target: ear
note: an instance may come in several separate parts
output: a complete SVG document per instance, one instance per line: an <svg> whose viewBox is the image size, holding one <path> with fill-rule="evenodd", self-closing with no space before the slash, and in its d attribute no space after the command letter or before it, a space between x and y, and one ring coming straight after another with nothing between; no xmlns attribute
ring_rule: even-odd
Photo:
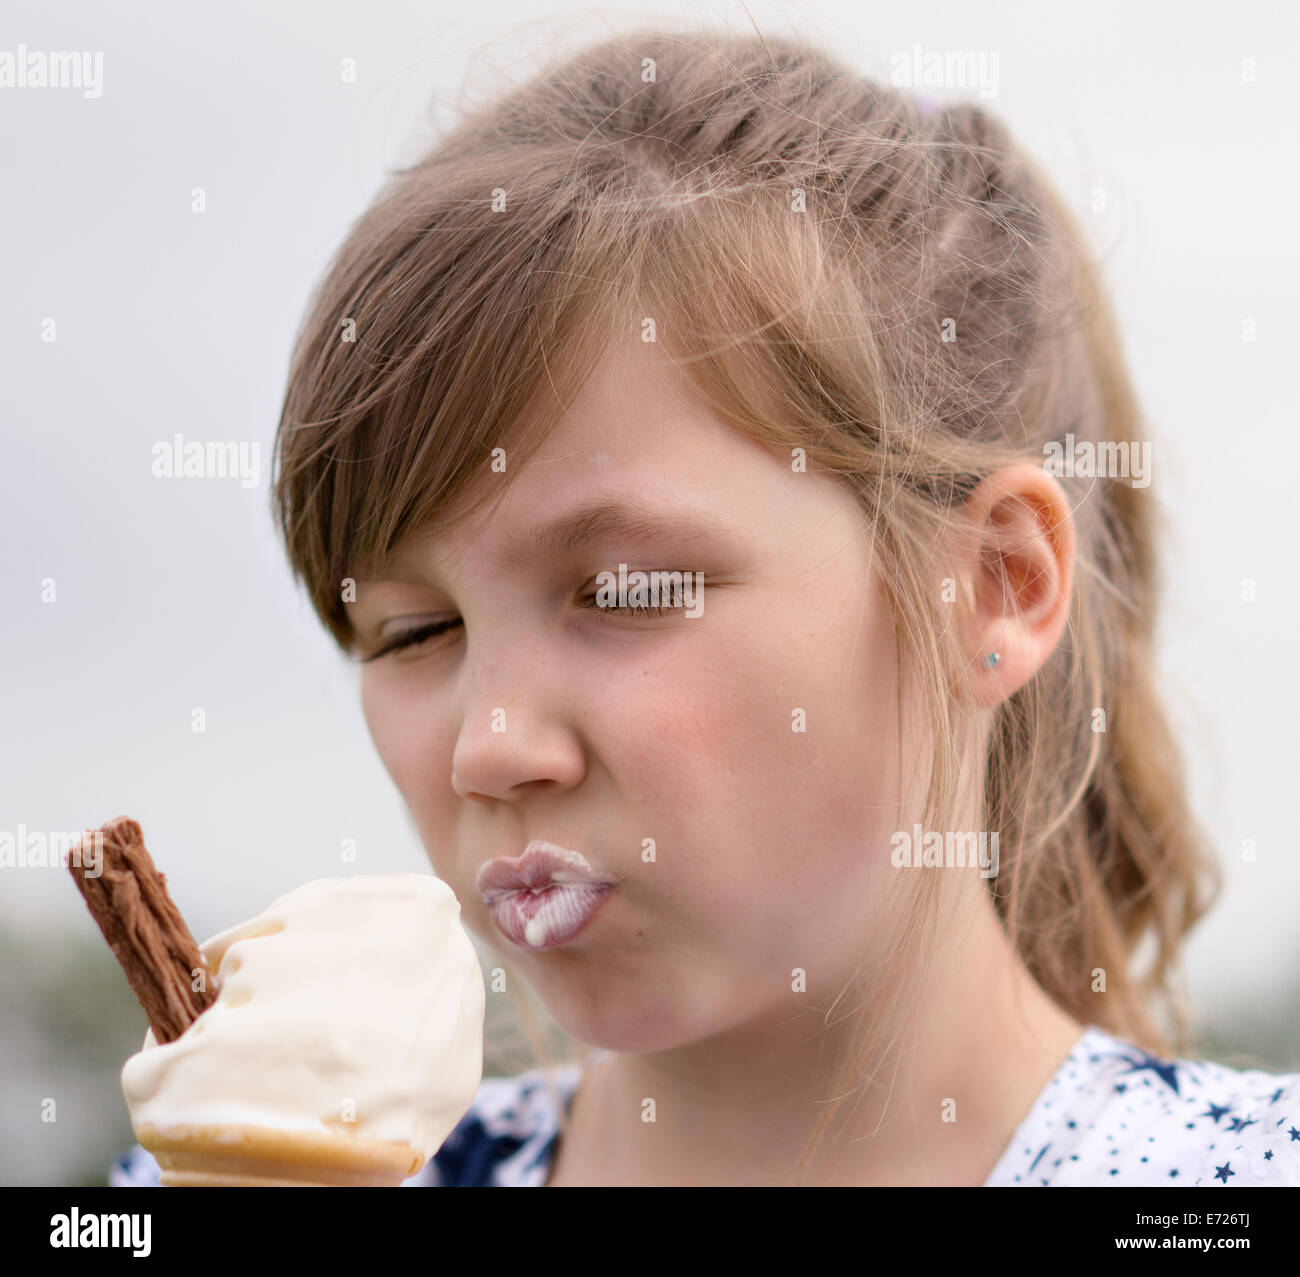
<svg viewBox="0 0 1300 1277"><path fill-rule="evenodd" d="M1062 486L1040 466L1026 462L1004 466L979 483L961 509L959 568L969 603L962 629L969 700L988 709L1009 698L1047 662L1063 635L1069 616L1075 552L1075 526ZM987 664L990 653L997 653L996 664Z"/></svg>

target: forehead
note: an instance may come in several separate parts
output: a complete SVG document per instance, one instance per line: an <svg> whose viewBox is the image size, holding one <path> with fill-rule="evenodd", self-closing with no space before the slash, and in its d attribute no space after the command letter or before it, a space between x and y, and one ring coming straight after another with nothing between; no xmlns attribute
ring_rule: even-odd
<svg viewBox="0 0 1300 1277"><path fill-rule="evenodd" d="M475 529L476 541L500 532L503 541L509 541L508 529L536 525L560 513L599 506L606 498L621 502L648 532L656 514L714 509L735 518L749 508L776 463L768 452L715 418L696 396L684 374L669 363L654 344L637 342L608 351L538 448L513 474L509 443L503 444L505 472L486 470L475 486L446 508L435 525L421 532L418 539L426 550L432 542L458 540L461 526ZM597 519L608 531L618 530L608 512ZM456 529L447 538L440 536L443 525ZM489 491L494 482L503 489L497 498Z"/></svg>
<svg viewBox="0 0 1300 1277"><path fill-rule="evenodd" d="M791 542L833 530L825 521L855 516L857 503L840 483L825 476L792 473L789 461L719 420L699 398L685 373L670 363L655 344L637 340L609 349L533 455L510 473L510 448L504 443L506 474L489 470L431 524L400 545L385 576L418 575L432 560L452 568L471 552L503 571L525 568L590 544L671 542L684 550L713 543L723 550L746 544L779 552Z"/></svg>
<svg viewBox="0 0 1300 1277"><path fill-rule="evenodd" d="M579 479L589 471L604 479L603 472L616 466L641 464L664 475L663 483L684 487L698 470L696 463L706 455L724 457L743 452L751 442L716 419L697 395L685 372L671 363L656 343L633 340L608 349L539 450L535 460L559 476L572 469Z"/></svg>

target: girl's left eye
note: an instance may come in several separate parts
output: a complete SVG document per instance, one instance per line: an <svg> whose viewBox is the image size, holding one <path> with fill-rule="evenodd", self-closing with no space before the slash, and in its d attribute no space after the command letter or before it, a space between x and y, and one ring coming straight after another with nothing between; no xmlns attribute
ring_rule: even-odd
<svg viewBox="0 0 1300 1277"><path fill-rule="evenodd" d="M672 602L673 594L665 587L660 588L660 598L667 598L668 602L655 605L644 605L636 604L617 606L597 604L596 599L598 591L584 597L581 606L588 609L605 613L640 616L654 615L658 616L678 610L678 606ZM688 574L683 572L676 574L684 579Z"/></svg>
<svg viewBox="0 0 1300 1277"><path fill-rule="evenodd" d="M669 606L661 605L654 606L643 605L605 606L596 604L594 594L583 600L582 607L604 613L632 615L660 615L673 609Z"/></svg>

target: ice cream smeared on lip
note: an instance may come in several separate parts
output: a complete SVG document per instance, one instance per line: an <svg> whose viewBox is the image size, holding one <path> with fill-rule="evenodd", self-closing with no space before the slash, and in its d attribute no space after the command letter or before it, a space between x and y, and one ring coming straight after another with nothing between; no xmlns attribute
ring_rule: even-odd
<svg viewBox="0 0 1300 1277"><path fill-rule="evenodd" d="M395 874L312 881L274 901L261 915L212 938L200 947L218 985L217 1001L176 1040L157 1047L150 1032L143 1050L126 1060L121 1079L134 1127L248 1126L348 1135L407 1144L428 1158L436 1151L472 1102L481 1081L485 991L477 954L461 922L459 902L447 884L426 874Z"/></svg>
<svg viewBox="0 0 1300 1277"><path fill-rule="evenodd" d="M618 878L597 873L582 854L541 839L529 843L523 855L517 858L499 857L480 868L476 884L497 928L517 945L536 950L550 948L568 941L578 934L618 885Z"/></svg>

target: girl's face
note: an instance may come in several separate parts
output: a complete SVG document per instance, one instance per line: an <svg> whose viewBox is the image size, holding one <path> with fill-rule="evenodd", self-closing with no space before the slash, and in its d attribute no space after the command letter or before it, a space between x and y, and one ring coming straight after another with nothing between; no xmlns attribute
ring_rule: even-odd
<svg viewBox="0 0 1300 1277"><path fill-rule="evenodd" d="M384 580L359 582L351 614L364 655L383 649L396 634L447 619L453 626L440 635L362 665L363 710L382 761L409 805L436 872L456 890L466 923L530 980L562 1027L584 1042L638 1054L684 1045L742 1025L790 1017L792 971L803 968L812 995L835 993L868 945L889 864L889 835L900 827L895 648L891 620L880 598L858 504L836 480L801 472L707 414L654 343L611 353L494 512L476 516L450 537L410 541ZM497 857L519 857L534 838L571 848L618 884L588 924L567 942L536 950L499 932L475 886L480 868ZM628 615L590 606L600 572L617 573L626 569L703 573L701 615L670 605L659 615ZM586 524L592 538L563 549L546 541L541 528L598 504L618 513Z"/></svg>

